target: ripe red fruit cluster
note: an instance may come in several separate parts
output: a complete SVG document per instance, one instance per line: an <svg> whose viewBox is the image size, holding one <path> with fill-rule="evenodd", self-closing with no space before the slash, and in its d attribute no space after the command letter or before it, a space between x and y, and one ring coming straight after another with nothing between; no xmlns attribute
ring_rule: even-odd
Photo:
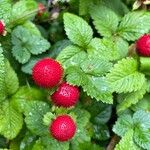
<svg viewBox="0 0 150 150"><path fill-rule="evenodd" d="M0 35L4 35L5 33L5 25L3 21L0 21Z"/></svg>
<svg viewBox="0 0 150 150"><path fill-rule="evenodd" d="M146 34L142 36L137 40L136 45L136 47L137 51L140 56L144 56L145 57L150 56L150 34Z"/></svg>
<svg viewBox="0 0 150 150"><path fill-rule="evenodd" d="M57 106L65 107L67 108L75 105L77 102L79 98L80 93L78 87L74 86L71 85L65 82L60 83L63 75L63 69L61 65L55 60L50 58L45 58L43 59L38 61L34 66L32 70L32 77L36 84L41 87L46 88L54 88L52 87L58 86L57 90L52 94L51 98L53 103ZM57 116L55 120L54 119L50 125L49 130L52 136L59 141L63 142L66 141L70 140L74 135L76 131L76 124L73 120L69 115L60 115L62 116Z"/></svg>
<svg viewBox="0 0 150 150"><path fill-rule="evenodd" d="M68 115L62 115L58 116L55 120L54 119L50 126L49 129L53 137L59 141L63 142L66 141L70 140L75 134L76 130L76 125L73 119Z"/></svg>

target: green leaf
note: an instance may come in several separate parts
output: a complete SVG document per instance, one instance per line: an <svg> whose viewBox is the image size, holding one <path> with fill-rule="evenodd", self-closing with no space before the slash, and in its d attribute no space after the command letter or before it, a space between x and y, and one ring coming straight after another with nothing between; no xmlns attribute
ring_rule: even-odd
<svg viewBox="0 0 150 150"><path fill-rule="evenodd" d="M137 147L133 140L133 136L134 132L133 129L131 129L127 131L119 143L119 144L116 145L115 150L128 150L129 148L133 150L142 150L138 147Z"/></svg>
<svg viewBox="0 0 150 150"><path fill-rule="evenodd" d="M20 131L22 127L23 121L22 115L12 107L11 103L7 100L5 100L2 104L1 102L0 109L0 122L1 120L0 127L0 134L1 134L8 139L10 139L10 140L16 137Z"/></svg>
<svg viewBox="0 0 150 150"><path fill-rule="evenodd" d="M33 0L21 0L17 2L13 5L12 10L11 21L11 25L15 25L13 26L20 24L21 24L28 20L33 19L37 12L37 7L38 9L37 3Z"/></svg>
<svg viewBox="0 0 150 150"><path fill-rule="evenodd" d="M112 86L112 90L118 92L118 93L127 92L134 92L140 90L144 84L146 80L144 74L138 72L138 63L136 59L127 57L129 58L123 59L116 64L114 66L110 72L110 73L107 74L107 79L110 85L111 88Z"/></svg>
<svg viewBox="0 0 150 150"><path fill-rule="evenodd" d="M5 66L4 57L2 53L3 53L3 50L1 46L0 47L0 101L5 99L5 95L6 97L5 92L5 81L4 83L5 79Z"/></svg>
<svg viewBox="0 0 150 150"><path fill-rule="evenodd" d="M49 132L48 131L47 125L46 127L43 123L43 118L45 114L49 111L49 107L47 103L42 102L38 101L31 101L30 103L29 101L25 108L25 117L26 115L25 121L28 129L33 133L37 135L45 135Z"/></svg>
<svg viewBox="0 0 150 150"><path fill-rule="evenodd" d="M11 15L11 0L1 0L0 3L0 20L4 20L5 24L7 25L9 23Z"/></svg>
<svg viewBox="0 0 150 150"><path fill-rule="evenodd" d="M135 142L140 146L145 149L150 149L150 113L148 112L142 111L144 110L140 110L136 112L133 116L134 126L135 126L134 137Z"/></svg>
<svg viewBox="0 0 150 150"><path fill-rule="evenodd" d="M92 1L90 0L80 0L79 3L79 15L87 15L89 12L89 7L92 3Z"/></svg>
<svg viewBox="0 0 150 150"><path fill-rule="evenodd" d="M80 68L76 67L71 67L65 72L68 74L67 77L67 81L72 84L75 85L82 86L83 90L88 93L86 94L92 97L92 98L96 98L96 100L101 100L103 102L108 103L112 103L113 101L112 97L112 93L111 93L108 85L105 78L103 77L96 77L85 74Z"/></svg>
<svg viewBox="0 0 150 150"><path fill-rule="evenodd" d="M87 57L86 51L85 53L81 48L80 48L76 46L71 45L69 46L68 46L60 52L60 53L57 58L58 61L62 64L65 69L69 67L69 66L73 66L77 65L77 66L81 64Z"/></svg>
<svg viewBox="0 0 150 150"><path fill-rule="evenodd" d="M11 95L15 93L18 89L19 87L19 83L17 75L13 69L10 65L10 64L7 60L5 63L5 90L7 94L7 95Z"/></svg>
<svg viewBox="0 0 150 150"><path fill-rule="evenodd" d="M93 24L94 22L95 27L100 35L104 36L109 37L115 33L117 29L119 21L119 19L117 15L117 14L107 7L103 5L99 5L95 6L92 6L90 10L90 12L91 16L94 21Z"/></svg>
<svg viewBox="0 0 150 150"><path fill-rule="evenodd" d="M112 63L111 63L108 61L107 60L94 57L92 58L93 57L89 58L88 58L84 60L81 64L81 67L83 71L87 74L97 76L101 76L107 73L112 67Z"/></svg>
<svg viewBox="0 0 150 150"><path fill-rule="evenodd" d="M83 47L86 47L90 42L92 40L93 32L91 28L87 23L86 21L85 21L81 18L73 14L67 13L65 13L64 16L64 24L66 33L68 37L73 43Z"/></svg>
<svg viewBox="0 0 150 150"><path fill-rule="evenodd" d="M113 131L118 135L122 137L126 134L126 131L127 133L129 129L133 129L133 120L131 116L126 114L124 114L120 116L117 120L114 126L113 127Z"/></svg>
<svg viewBox="0 0 150 150"><path fill-rule="evenodd" d="M40 138L41 142L44 147L44 150L69 150L69 142L59 142L53 138L52 138L48 136L44 137L42 137Z"/></svg>
<svg viewBox="0 0 150 150"><path fill-rule="evenodd" d="M40 54L44 52L48 49L49 49L50 45L50 44L47 40L40 36L38 36L34 34L27 29L21 26L19 26L13 30L12 35L12 42L14 46L13 45L12 51L13 55L19 62L23 64L27 62L30 58L31 54L35 55Z"/></svg>
<svg viewBox="0 0 150 150"><path fill-rule="evenodd" d="M44 148L40 140L37 140L32 149L33 150L43 150Z"/></svg>
<svg viewBox="0 0 150 150"><path fill-rule="evenodd" d="M118 34L125 39L129 41L133 41L137 39L142 35L149 32L150 28L149 23L150 25L150 12L138 11L134 11L136 12L131 12L125 15L121 22L118 30Z"/></svg>
<svg viewBox="0 0 150 150"><path fill-rule="evenodd" d="M138 103L138 101L142 99L145 93L146 93L147 87L146 83L145 83L140 90L134 92L123 94L121 96L122 101L121 102L118 106L117 109L118 112L123 111L128 108L132 105Z"/></svg>
<svg viewBox="0 0 150 150"><path fill-rule="evenodd" d="M126 57L128 52L128 43L121 38L117 37L118 38L109 37L111 38L105 38L101 39L97 38L92 39L92 40L89 45L87 49L88 54L91 56L94 56L98 57L97 56L106 60L110 60L111 61L120 59Z"/></svg>

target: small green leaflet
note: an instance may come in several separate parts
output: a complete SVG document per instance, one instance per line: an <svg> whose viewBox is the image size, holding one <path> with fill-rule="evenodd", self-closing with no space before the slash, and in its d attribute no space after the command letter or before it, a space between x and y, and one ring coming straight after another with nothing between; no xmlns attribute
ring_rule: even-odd
<svg viewBox="0 0 150 150"><path fill-rule="evenodd" d="M7 26L8 22L9 23L11 15L11 0L1 0L0 3L0 20L3 20Z"/></svg>
<svg viewBox="0 0 150 150"><path fill-rule="evenodd" d="M103 58L103 59L111 61L120 59L126 57L128 52L128 43L121 38L117 37L115 38L112 37L108 38L102 38L104 39L96 38L92 39L92 40L88 46L87 51L89 55L90 56Z"/></svg>
<svg viewBox="0 0 150 150"><path fill-rule="evenodd" d="M119 143L119 144L116 145L115 150L129 150L129 148L132 150L142 150L134 143L133 139L133 135L134 133L133 129L129 129L131 130L127 130L129 131L125 133L125 134Z"/></svg>
<svg viewBox="0 0 150 150"><path fill-rule="evenodd" d="M85 21L81 18L73 14L67 13L65 13L64 16L64 22L65 30L67 35L70 40L71 41L75 44L76 44L82 47L87 47L87 46L90 42L92 40L93 32L91 28L86 21Z"/></svg>
<svg viewBox="0 0 150 150"><path fill-rule="evenodd" d="M144 34L149 32L150 28L150 12L140 11L133 11L135 12L131 12L125 15L122 20L119 26L118 31L117 31L120 36L129 41L133 41L137 39Z"/></svg>
<svg viewBox="0 0 150 150"><path fill-rule="evenodd" d="M1 120L0 127L0 134L4 135L5 138L6 136L6 138L11 140L12 139L16 137L20 131L22 127L23 123L23 118L21 114L17 111L16 111L8 100L5 100L5 101L1 103L0 108L0 122Z"/></svg>
<svg viewBox="0 0 150 150"><path fill-rule="evenodd" d="M141 89L137 91L129 93L124 94L123 93L119 99L122 99L120 103L118 104L117 108L117 112L123 111L128 108L132 105L138 103L139 100L141 100L146 92L147 88L147 86L146 82L145 82Z"/></svg>
<svg viewBox="0 0 150 150"><path fill-rule="evenodd" d="M117 92L119 93L134 92L140 90L146 81L145 75L139 72L138 71L138 63L136 59L127 57L129 58L120 60L117 64L115 64L111 71L106 76L112 90Z"/></svg>
<svg viewBox="0 0 150 150"><path fill-rule="evenodd" d="M43 123L43 118L45 114L49 111L49 105L47 103L39 101L31 101L26 104L25 111L25 121L28 129L33 133L37 135L47 135L48 131L47 125L46 127Z"/></svg>
<svg viewBox="0 0 150 150"><path fill-rule="evenodd" d="M63 65L64 69L68 68L70 66L77 66L81 64L87 57L86 51L85 53L81 48L80 48L76 46L71 45L69 46L68 46L60 52L60 53L57 58L58 61Z"/></svg>
<svg viewBox="0 0 150 150"><path fill-rule="evenodd" d="M19 26L13 30L12 35L12 40L13 46L12 51L13 55L19 62L23 64L29 61L31 54L35 55L40 54L44 52L48 49L50 48L50 44L47 40L42 37L31 33L30 30L27 29L21 26Z"/></svg>
<svg viewBox="0 0 150 150"><path fill-rule="evenodd" d="M90 11L91 16L94 21L93 24L94 22L95 27L100 35L104 36L109 37L114 34L117 29L119 21L119 19L117 15L114 11L107 7L103 5L98 5L96 6L91 6Z"/></svg>
<svg viewBox="0 0 150 150"><path fill-rule="evenodd" d="M113 101L112 97L112 93L111 93L107 82L106 81L105 77L97 77L85 74L79 67L72 66L71 68L70 66L66 72L67 76L67 81L71 84L75 85L82 86L83 90L88 93L86 94L92 97L92 98L96 98L97 100L101 100L103 102L108 103L112 103Z"/></svg>
<svg viewBox="0 0 150 150"><path fill-rule="evenodd" d="M24 23L26 20L33 19L37 12L37 7L38 9L37 3L33 0L21 0L17 2L13 5L12 9L11 22L11 26L13 26Z"/></svg>

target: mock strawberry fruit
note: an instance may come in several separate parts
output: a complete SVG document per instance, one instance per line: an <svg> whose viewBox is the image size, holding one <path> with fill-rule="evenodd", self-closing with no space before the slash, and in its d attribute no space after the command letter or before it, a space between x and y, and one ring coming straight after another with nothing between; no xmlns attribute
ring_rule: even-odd
<svg viewBox="0 0 150 150"><path fill-rule="evenodd" d="M36 15L40 16L44 13L46 9L44 5L42 3L38 3L38 14Z"/></svg>
<svg viewBox="0 0 150 150"><path fill-rule="evenodd" d="M137 40L136 44L136 48L139 55L143 56L147 57L145 56L150 56L150 34L146 34L142 36Z"/></svg>
<svg viewBox="0 0 150 150"><path fill-rule="evenodd" d="M53 120L49 128L50 131L52 136L59 141L64 142L69 140L75 135L76 129L76 124L72 118L68 115L62 115L58 116L54 121Z"/></svg>
<svg viewBox="0 0 150 150"><path fill-rule="evenodd" d="M69 83L64 82L60 84L56 92L53 93L51 97L52 101L56 106L69 107L74 106L77 102L79 98L80 93L78 87L67 84Z"/></svg>
<svg viewBox="0 0 150 150"><path fill-rule="evenodd" d="M4 35L5 33L5 25L3 21L0 21L0 35Z"/></svg>
<svg viewBox="0 0 150 150"><path fill-rule="evenodd" d="M36 84L41 87L46 88L52 88L59 84L60 81L63 75L63 69L61 65L55 60L50 58L45 58L37 62L34 66L32 70L32 77Z"/></svg>

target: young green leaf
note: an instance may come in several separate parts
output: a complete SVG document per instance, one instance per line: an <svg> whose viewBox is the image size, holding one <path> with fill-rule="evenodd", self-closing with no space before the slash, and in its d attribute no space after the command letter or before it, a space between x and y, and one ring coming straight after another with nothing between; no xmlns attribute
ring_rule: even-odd
<svg viewBox="0 0 150 150"><path fill-rule="evenodd" d="M73 14L67 13L65 13L64 16L64 24L66 33L68 37L73 43L78 45L82 47L87 47L87 46L90 42L92 40L93 32L91 28L86 21L85 21L81 18Z"/></svg>
<svg viewBox="0 0 150 150"><path fill-rule="evenodd" d="M125 15L122 20L118 29L118 34L125 39L129 41L133 41L137 39L142 35L149 32L150 28L149 23L150 25L150 12L140 11L134 11L136 12L131 12Z"/></svg>
<svg viewBox="0 0 150 150"><path fill-rule="evenodd" d="M70 66L77 66L81 64L87 57L86 51L85 53L81 48L80 48L76 46L71 45L69 46L68 46L60 52L60 53L57 58L58 61L62 64L65 69L69 67Z"/></svg>
<svg viewBox="0 0 150 150"><path fill-rule="evenodd" d="M112 90L118 92L118 93L127 92L133 92L140 90L144 84L146 80L145 75L139 72L138 71L138 63L136 59L127 57L129 58L123 59L116 64L114 66L110 72L110 73L107 74L107 79L110 85L111 88L112 86Z"/></svg>
<svg viewBox="0 0 150 150"><path fill-rule="evenodd" d="M97 57L97 56L106 60L107 60L111 61L120 59L126 57L128 52L128 43L121 38L114 38L110 37L112 38L105 38L101 39L97 38L92 39L92 40L89 45L87 49L87 51L89 55L95 57L93 56Z"/></svg>
<svg viewBox="0 0 150 150"><path fill-rule="evenodd" d="M26 115L25 121L28 129L33 133L37 135L47 135L48 131L47 126L46 127L43 123L43 118L45 114L49 111L49 107L48 104L44 103L45 102L35 101L31 101L33 102L28 102L25 108L25 117Z"/></svg>
<svg viewBox="0 0 150 150"><path fill-rule="evenodd" d="M128 115L124 114L120 116L113 127L113 131L118 135L122 137L125 136L126 132L128 132L128 130L133 129L133 120L131 116L132 115Z"/></svg>
<svg viewBox="0 0 150 150"><path fill-rule="evenodd" d="M117 15L114 11L113 11L107 7L103 5L99 5L97 6L92 6L90 10L90 12L91 16L94 21L93 24L94 22L95 27L100 35L104 36L109 37L115 33L116 32L119 21L119 19Z"/></svg>
<svg viewBox="0 0 150 150"><path fill-rule="evenodd" d="M119 144L116 145L115 150L128 150L129 148L133 150L142 150L134 143L133 138L134 133L133 129L131 129L127 131L119 143Z"/></svg>
<svg viewBox="0 0 150 150"><path fill-rule="evenodd" d="M50 44L47 40L40 36L38 36L34 34L27 29L21 26L19 26L13 30L12 35L12 40L13 46L12 51L13 55L19 62L23 64L29 61L31 54L35 55L40 54L44 52L48 49L49 49L50 45Z"/></svg>
<svg viewBox="0 0 150 150"><path fill-rule="evenodd" d="M5 101L1 103L0 108L0 134L4 135L5 138L6 136L6 138L11 140L12 139L16 137L20 131L22 127L23 123L23 118L21 114L22 113L20 113L14 109L10 102L7 100L5 100Z"/></svg>
<svg viewBox="0 0 150 150"><path fill-rule="evenodd" d="M120 103L117 107L117 110L118 112L123 111L128 108L132 105L138 103L139 100L141 100L146 92L147 88L147 84L145 83L140 90L134 92L123 94L121 95L121 99L122 99Z"/></svg>
<svg viewBox="0 0 150 150"><path fill-rule="evenodd" d="M33 0L21 0L17 2L13 5L11 15L11 27L13 24L13 26L24 23L27 20L34 19L32 18L36 15L38 7L36 2Z"/></svg>

